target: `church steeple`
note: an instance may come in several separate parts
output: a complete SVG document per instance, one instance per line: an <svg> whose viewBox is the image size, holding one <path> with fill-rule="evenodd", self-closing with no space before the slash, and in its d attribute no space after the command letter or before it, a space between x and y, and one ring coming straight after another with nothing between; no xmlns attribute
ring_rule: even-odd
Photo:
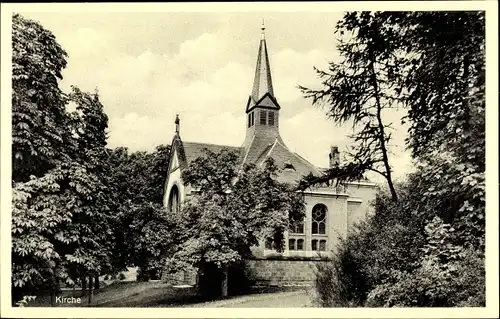
<svg viewBox="0 0 500 319"><path fill-rule="evenodd" d="M269 147L275 143L279 142L283 144L279 132L279 113L280 107L274 95L270 66L265 35L265 28L262 24L261 31L261 36L258 53L252 92L248 99L246 108L247 122L246 136L243 145L246 151L245 160L253 161L257 151L262 152L262 146Z"/></svg>
<svg viewBox="0 0 500 319"><path fill-rule="evenodd" d="M261 38L259 46L256 67L255 72L252 92L247 104L247 112L260 104L266 107L270 107L279 109L279 106L275 98L273 88L271 72L265 36L265 27L263 21L261 28ZM271 98L264 99L267 95Z"/></svg>

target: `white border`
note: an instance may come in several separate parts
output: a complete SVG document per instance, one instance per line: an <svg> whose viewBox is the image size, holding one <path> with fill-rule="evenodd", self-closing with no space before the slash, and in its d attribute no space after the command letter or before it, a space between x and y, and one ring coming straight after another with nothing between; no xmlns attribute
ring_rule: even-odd
<svg viewBox="0 0 500 319"><path fill-rule="evenodd" d="M410 1L378 2L300 2L234 3L99 3L95 4L83 3L56 4L52 3L40 4L35 3L23 4L1 4L1 120L1 206L2 210L1 235L1 317L46 318L65 317L106 318L155 318L159 317L172 318L205 318L209 317L232 318L269 318L273 317L300 318L344 317L355 318L398 318L411 317L432 318L436 317L445 318L498 317L498 311L498 187L498 46L498 6L496 1ZM11 97L11 44L10 40L12 12L160 12L257 12L336 12L353 10L424 10L486 10L486 49L487 80L486 97L487 101L486 176L487 203L486 208L486 256L487 308L401 308L387 309L375 308L325 309L309 308L277 309L271 308L261 309L229 308L225 309L163 308L11 308L10 303L10 240L11 154Z"/></svg>

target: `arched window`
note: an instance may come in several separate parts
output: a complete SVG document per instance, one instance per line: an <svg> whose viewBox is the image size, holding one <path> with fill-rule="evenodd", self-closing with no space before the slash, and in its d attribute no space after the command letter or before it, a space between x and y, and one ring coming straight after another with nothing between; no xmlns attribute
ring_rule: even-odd
<svg viewBox="0 0 500 319"><path fill-rule="evenodd" d="M178 187L175 185L174 185L171 190L170 192L168 204L168 210L173 213L176 213L180 211L180 203Z"/></svg>
<svg viewBox="0 0 500 319"><path fill-rule="evenodd" d="M319 251L326 251L326 240L320 240L319 243Z"/></svg>
<svg viewBox="0 0 500 319"><path fill-rule="evenodd" d="M311 247L313 251L326 251L327 247L326 246L327 243L326 240L323 240L313 239L311 243Z"/></svg>
<svg viewBox="0 0 500 319"><path fill-rule="evenodd" d="M296 240L294 239L289 239L289 250L296 250L296 245L295 247Z"/></svg>
<svg viewBox="0 0 500 319"><path fill-rule="evenodd" d="M304 232L304 220L303 218L294 222L290 225L290 233L295 234L303 234Z"/></svg>
<svg viewBox="0 0 500 319"><path fill-rule="evenodd" d="M318 249L318 241L319 240L316 239L312 240L311 245L313 247L311 247L313 251L319 250Z"/></svg>
<svg viewBox="0 0 500 319"><path fill-rule="evenodd" d="M302 239L298 239L297 242L297 250L304 250L304 240Z"/></svg>
<svg viewBox="0 0 500 319"><path fill-rule="evenodd" d="M312 234L326 234L326 223L327 207L322 204L318 204L313 207L312 214L312 222L311 226Z"/></svg>

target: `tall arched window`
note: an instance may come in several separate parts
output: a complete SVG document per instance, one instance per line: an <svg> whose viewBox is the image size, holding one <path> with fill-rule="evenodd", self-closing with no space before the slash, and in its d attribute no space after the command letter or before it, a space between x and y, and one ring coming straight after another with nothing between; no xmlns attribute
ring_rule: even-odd
<svg viewBox="0 0 500 319"><path fill-rule="evenodd" d="M171 190L169 195L168 206L168 210L173 213L176 213L180 211L180 206L179 191L177 186L175 185L174 185Z"/></svg>
<svg viewBox="0 0 500 319"><path fill-rule="evenodd" d="M312 214L312 222L311 226L312 234L326 234L326 227L327 207L323 204L318 204L313 207Z"/></svg>

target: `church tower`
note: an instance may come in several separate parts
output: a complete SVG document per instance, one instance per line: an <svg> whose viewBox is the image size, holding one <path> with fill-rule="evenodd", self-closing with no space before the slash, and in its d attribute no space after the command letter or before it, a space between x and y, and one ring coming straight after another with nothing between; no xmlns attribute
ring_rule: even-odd
<svg viewBox="0 0 500 319"><path fill-rule="evenodd" d="M245 157L244 162L253 162L258 158L252 158L258 155L253 149L265 149L267 146L272 145L276 142L283 143L279 133L279 113L280 107L274 94L269 60L265 35L265 28L263 24L260 30L262 30L257 59L252 92L248 99L246 107L246 135L243 147L245 150Z"/></svg>

